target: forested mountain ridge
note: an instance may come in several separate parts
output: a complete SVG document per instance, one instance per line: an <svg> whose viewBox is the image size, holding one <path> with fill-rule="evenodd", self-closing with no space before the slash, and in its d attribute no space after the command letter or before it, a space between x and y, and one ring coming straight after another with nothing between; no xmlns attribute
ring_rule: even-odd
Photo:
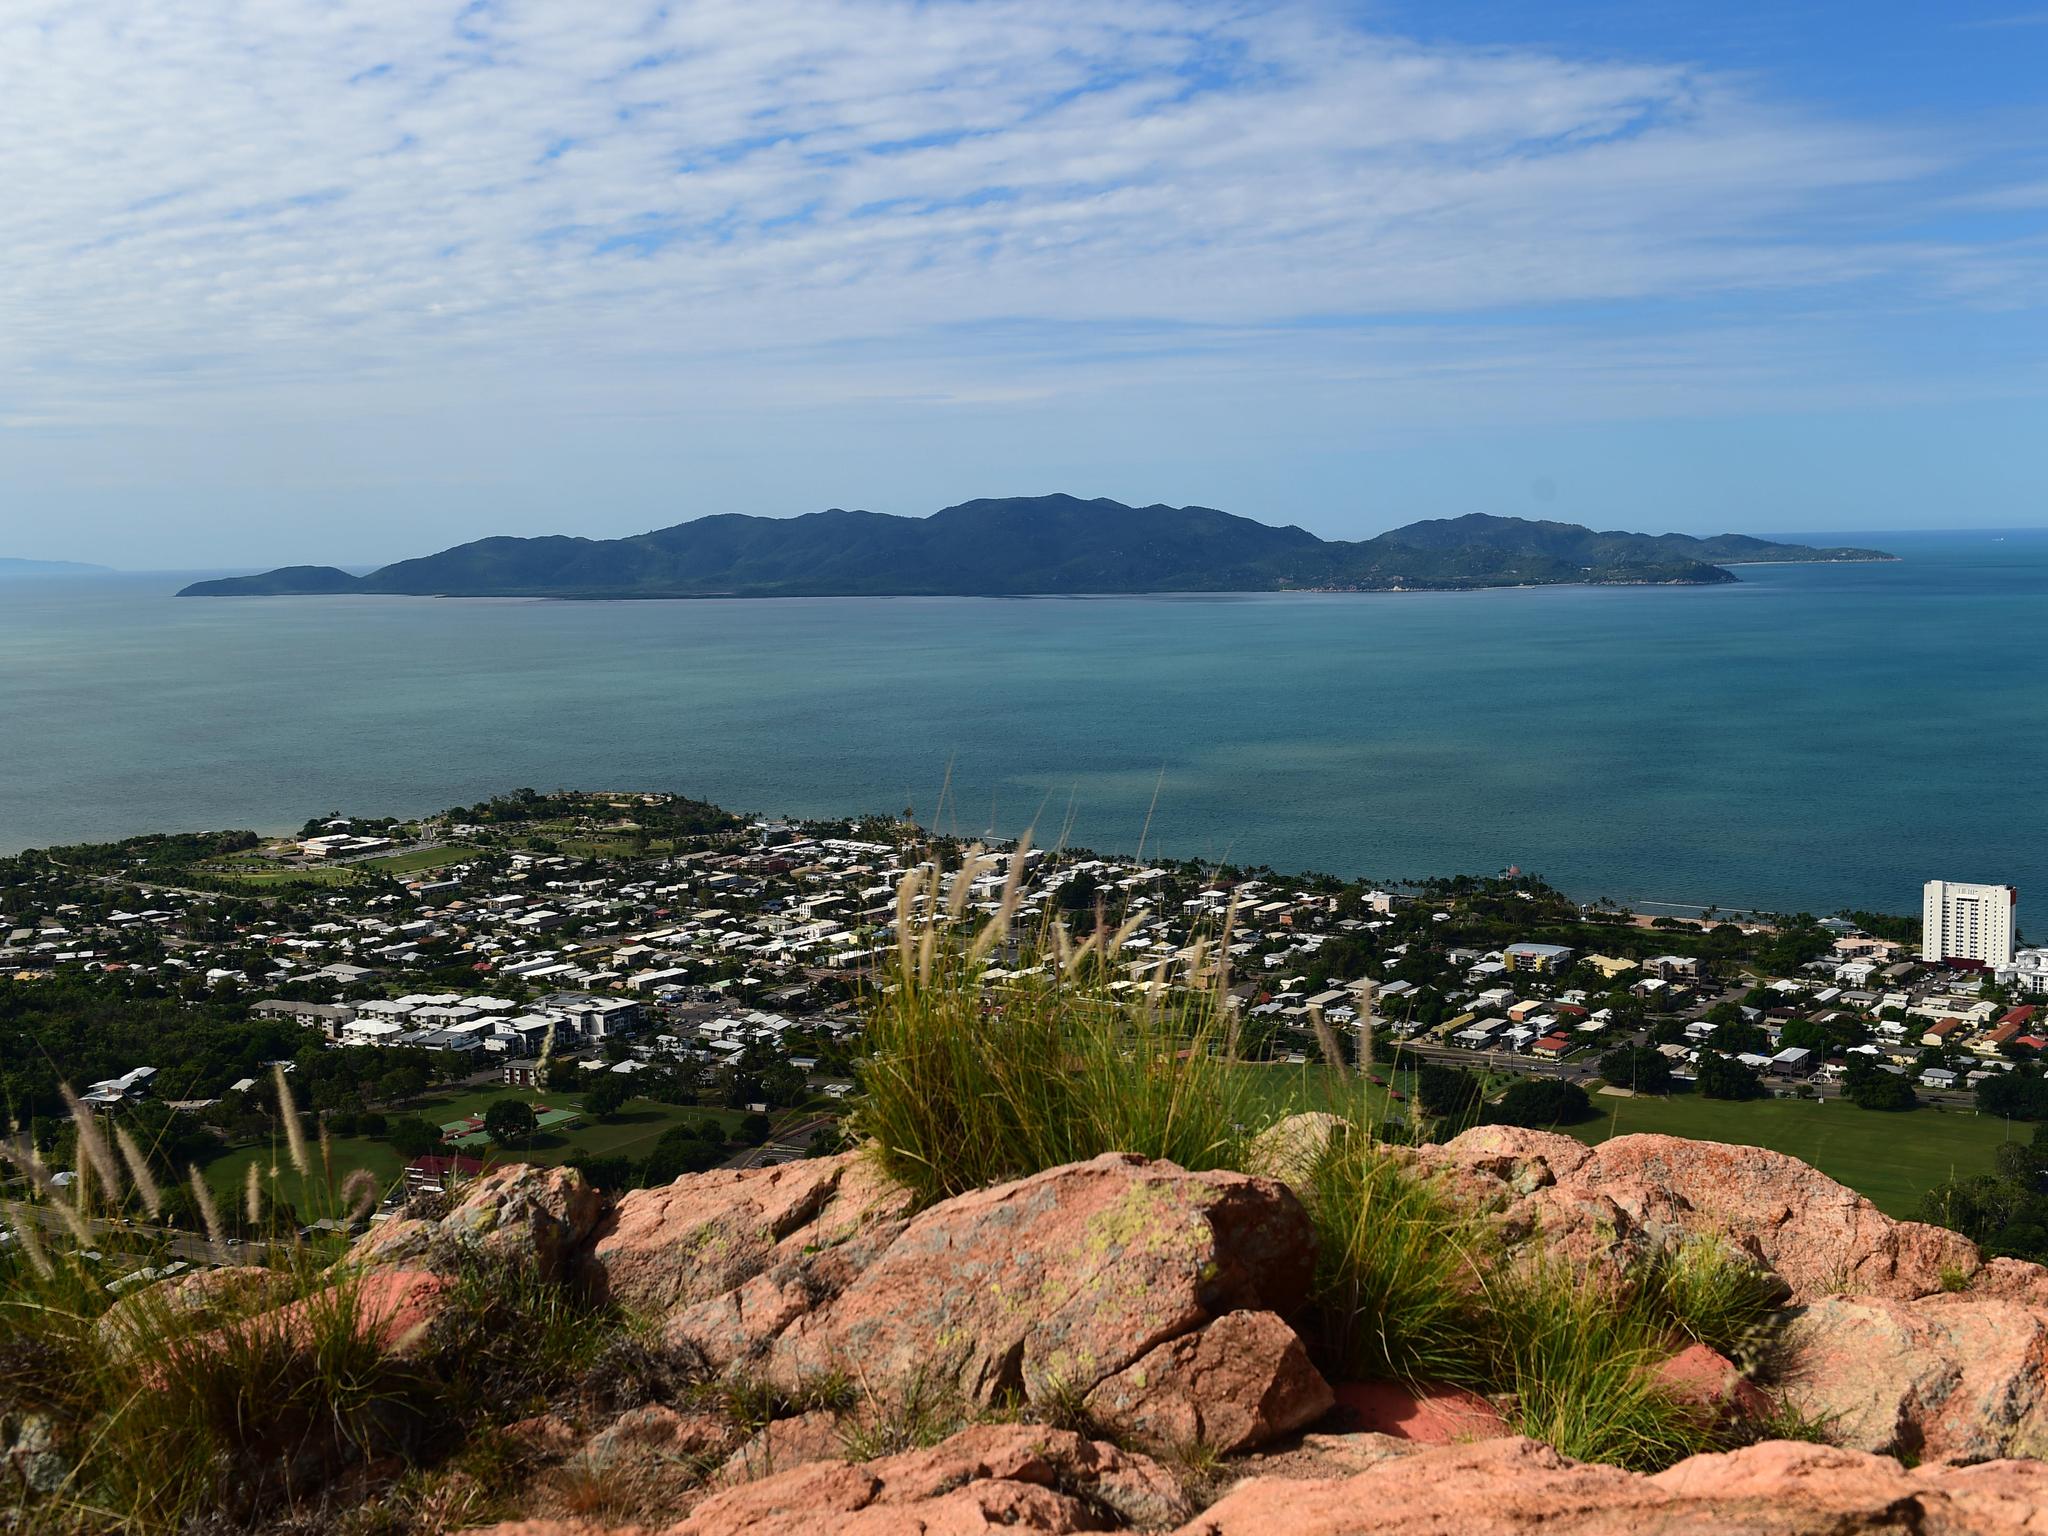
<svg viewBox="0 0 2048 1536"><path fill-rule="evenodd" d="M1110 500L1054 496L971 500L922 519L838 508L784 520L723 513L624 538L602 540L563 535L486 538L358 576L326 566L292 566L260 575L199 582L181 596L289 595L347 593L608 598L888 595L1000 595L1222 591L1455 589L1557 583L1708 584L1735 580L1720 562L1886 559L1879 551L1780 544L1742 536L1647 535L1483 515L1419 522L1364 541L1326 541L1296 526L1276 527L1207 507L1129 506Z"/></svg>

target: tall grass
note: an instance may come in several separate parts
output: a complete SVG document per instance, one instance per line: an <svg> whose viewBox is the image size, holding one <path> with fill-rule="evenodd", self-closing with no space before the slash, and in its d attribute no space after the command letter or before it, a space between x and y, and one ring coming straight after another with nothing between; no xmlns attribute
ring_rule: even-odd
<svg viewBox="0 0 2048 1536"><path fill-rule="evenodd" d="M1499 1268L1489 1279L1485 1305L1499 1344L1494 1375L1513 1396L1512 1422L1519 1431L1578 1459L1652 1471L1718 1445L1723 1426L1661 1381L1656 1368L1673 1353L1674 1335L1637 1290L1613 1290L1559 1260L1525 1256L1519 1264Z"/></svg>
<svg viewBox="0 0 2048 1536"><path fill-rule="evenodd" d="M1648 1261L1636 1281L1643 1307L1689 1341L1702 1344L1741 1364L1769 1351L1788 1292L1783 1280L1732 1252L1721 1242L1695 1237Z"/></svg>
<svg viewBox="0 0 2048 1536"><path fill-rule="evenodd" d="M0 1421L32 1424L52 1452L38 1462L36 1486L7 1490L22 1501L0 1526L24 1531L145 1533L259 1521L280 1507L324 1497L337 1475L396 1456L400 1465L433 1458L482 1425L525 1412L588 1364L618 1330L616 1320L515 1266L476 1267L454 1277L431 1335L395 1350L365 1298L365 1279L341 1263L341 1241L299 1242L297 1221L365 1214L377 1191L362 1175L337 1178L326 1139L308 1139L280 1075L285 1170L251 1168L246 1210L255 1239L234 1255L239 1267L166 1286L176 1235L155 1224L164 1196L143 1146L76 1109L79 1179L60 1191L23 1135L0 1142L0 1155L29 1187L29 1198L4 1207L15 1241L0 1252ZM200 1171L189 1170L202 1232L217 1262L230 1257L223 1216Z"/></svg>
<svg viewBox="0 0 2048 1536"><path fill-rule="evenodd" d="M393 1356L363 1320L358 1277L323 1278L285 1273L278 1292L296 1297L288 1310L267 1310L200 1322L161 1314L130 1319L126 1351L89 1350L86 1369L100 1376L88 1452L79 1463L73 1512L94 1507L118 1514L130 1530L170 1530L208 1513L244 1520L272 1506L314 1498L340 1472L380 1455L410 1453L437 1428L432 1381L409 1360Z"/></svg>
<svg viewBox="0 0 2048 1536"><path fill-rule="evenodd" d="M1485 1364L1474 1352L1473 1301L1490 1245L1486 1232L1429 1182L1404 1167L1388 1150L1356 1132L1336 1141L1312 1166L1303 1191L1314 1220L1318 1242L1314 1297L1324 1351L1333 1367L1354 1377L1485 1385Z"/></svg>
<svg viewBox="0 0 2048 1536"><path fill-rule="evenodd" d="M1755 1358L1771 1344L1770 1321L1783 1294L1779 1283L1712 1243L1694 1239L1620 1277L1596 1276L1536 1249L1504 1251L1484 1219L1464 1208L1399 1153L1355 1133L1332 1142L1303 1184L1319 1240L1314 1296L1316 1342L1327 1366L1347 1376L1463 1386L1499 1398L1514 1428L1579 1459L1650 1469L1726 1443L1730 1427L1662 1382L1657 1368L1688 1343L1704 1343L1735 1359Z"/></svg>
<svg viewBox="0 0 2048 1536"><path fill-rule="evenodd" d="M1002 900L986 922L969 923L963 894L986 865L971 857L942 900L943 878L934 864L912 872L899 892L897 957L870 1003L854 1128L874 1142L886 1169L924 1203L1110 1151L1134 1152L1197 1169L1241 1166L1256 1114L1256 1095L1230 1058L1232 1034L1226 993L1202 950L1177 967L1168 961L1140 971L1121 959L1130 926L1112 931L1102 924L1083 942L1055 926L1024 942L1012 937L1018 859ZM997 955L1010 962L999 980L988 974Z"/></svg>

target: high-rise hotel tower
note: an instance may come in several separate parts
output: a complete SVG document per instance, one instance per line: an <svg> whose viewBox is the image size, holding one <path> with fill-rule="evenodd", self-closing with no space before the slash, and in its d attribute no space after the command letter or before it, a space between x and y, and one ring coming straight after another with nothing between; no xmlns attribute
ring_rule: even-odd
<svg viewBox="0 0 2048 1536"><path fill-rule="evenodd" d="M2018 892L2011 886L1928 880L1923 889L1923 960L1936 963L1959 960L1995 968L2011 966L2014 949L2014 912Z"/></svg>

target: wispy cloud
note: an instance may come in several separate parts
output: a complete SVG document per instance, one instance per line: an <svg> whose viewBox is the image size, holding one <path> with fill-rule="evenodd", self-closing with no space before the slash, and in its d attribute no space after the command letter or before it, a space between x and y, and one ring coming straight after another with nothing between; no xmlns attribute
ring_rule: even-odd
<svg viewBox="0 0 2048 1536"><path fill-rule="evenodd" d="M0 291L0 353L17 376L180 379L248 368L289 375L518 347L710 349L893 332L1008 316L1231 322L1496 307L1850 281L1885 259L1871 249L1786 234L1786 216L1835 196L1927 171L1927 157L1871 133L1787 116L1710 77L1657 64L1591 64L1526 52L1423 50L1290 5L1017 1L750 0L669 8L383 2L265 9L200 0L154 10L72 3L18 11L0 34L9 280Z"/></svg>
<svg viewBox="0 0 2048 1536"><path fill-rule="evenodd" d="M558 412L619 411L638 395L730 411L877 403L1009 407L1107 387L1194 389L1194 380L1268 376L1403 399L1503 398L1542 379L1538 413L1581 391L1638 403L1717 379L1774 388L1823 359L1854 384L1858 362L1816 315L1882 285L1890 301L1996 304L2039 287L2033 248L1897 238L1900 215L1952 166L1952 148L1763 97L1751 83L1671 62L1413 43L1302 0L697 0L681 7L538 0L378 0L255 8L225 0L141 8L100 0L24 0L0 13L0 431L98 431L247 412L251 420L430 418L464 395L548 400ZM1588 318L1620 309L1679 318L1619 335Z"/></svg>

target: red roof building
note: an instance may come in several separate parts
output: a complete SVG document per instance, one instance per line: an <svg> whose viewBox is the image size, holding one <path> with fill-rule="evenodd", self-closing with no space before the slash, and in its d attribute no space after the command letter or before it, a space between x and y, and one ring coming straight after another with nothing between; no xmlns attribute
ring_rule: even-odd
<svg viewBox="0 0 2048 1536"><path fill-rule="evenodd" d="M449 1193L460 1184L481 1175L486 1165L481 1160L461 1154L424 1155L413 1160L404 1170L405 1191L408 1197L429 1193Z"/></svg>

